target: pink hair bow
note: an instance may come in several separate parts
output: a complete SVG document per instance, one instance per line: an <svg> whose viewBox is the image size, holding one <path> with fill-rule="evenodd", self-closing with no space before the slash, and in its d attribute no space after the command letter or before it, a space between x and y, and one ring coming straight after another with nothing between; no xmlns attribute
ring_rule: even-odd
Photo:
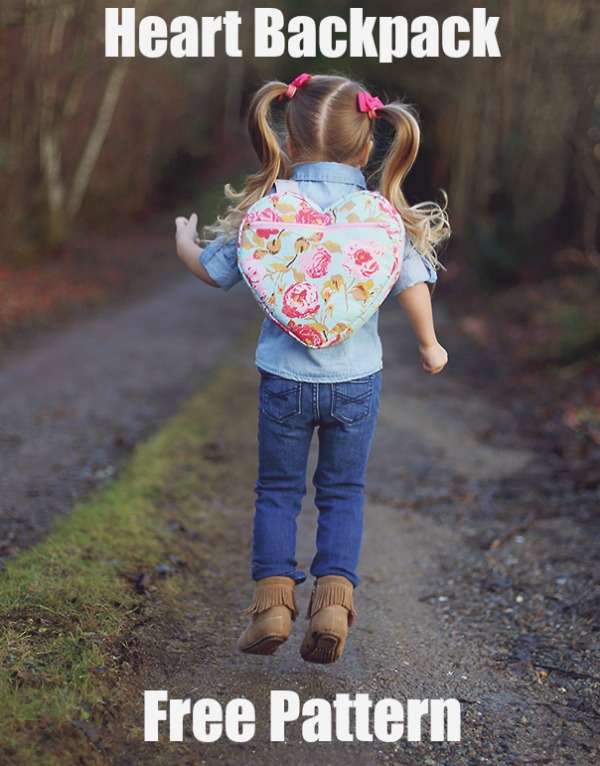
<svg viewBox="0 0 600 766"><path fill-rule="evenodd" d="M312 79L312 75L307 73L302 73L293 80L288 86L288 88L285 94L283 94L279 97L279 101L282 101L286 98L291 99L295 94L298 88L300 87L311 79Z"/></svg>
<svg viewBox="0 0 600 766"><path fill-rule="evenodd" d="M360 112L368 114L370 120L377 118L376 110L385 106L380 99L371 95L366 91L360 91L358 94L358 107Z"/></svg>

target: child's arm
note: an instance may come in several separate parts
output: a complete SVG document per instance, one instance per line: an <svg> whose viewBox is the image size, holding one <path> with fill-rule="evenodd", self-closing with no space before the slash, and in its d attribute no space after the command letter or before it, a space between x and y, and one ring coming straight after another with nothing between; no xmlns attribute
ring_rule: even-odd
<svg viewBox="0 0 600 766"><path fill-rule="evenodd" d="M175 222L176 226L176 248L178 256L193 274L209 285L216 287L220 287L209 275L205 268L200 262L200 256L203 251L196 243L197 239L197 218L196 214L192 214L189 220L183 217L178 217Z"/></svg>
<svg viewBox="0 0 600 766"><path fill-rule="evenodd" d="M404 311L412 327L417 339L421 355L423 368L430 374L437 374L443 369L449 359L447 353L437 340L435 333L429 287L424 281L398 293L397 300Z"/></svg>

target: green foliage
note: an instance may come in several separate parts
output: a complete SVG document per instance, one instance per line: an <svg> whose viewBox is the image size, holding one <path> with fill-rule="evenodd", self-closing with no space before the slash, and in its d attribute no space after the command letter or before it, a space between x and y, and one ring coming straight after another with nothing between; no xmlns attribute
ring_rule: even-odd
<svg viewBox="0 0 600 766"><path fill-rule="evenodd" d="M157 589L154 572L173 550L175 532L170 529L168 508L178 507L178 522L201 533L204 515L200 498L205 497L211 481L211 463L198 458L215 439L220 414L213 402L233 400L238 383L233 374L224 369L202 393L192 400L156 437L140 446L117 480L59 521L52 533L41 543L8 562L0 577L0 611L3 615L0 642L0 762L21 766L68 766L82 762L95 763L98 756L84 732L88 724L98 729L104 725L104 714L117 700L119 678L128 671L130 651L128 638L133 620L146 610L144 588ZM177 577L160 583L160 590L175 602L184 585ZM150 573L147 583L138 584L141 574Z"/></svg>

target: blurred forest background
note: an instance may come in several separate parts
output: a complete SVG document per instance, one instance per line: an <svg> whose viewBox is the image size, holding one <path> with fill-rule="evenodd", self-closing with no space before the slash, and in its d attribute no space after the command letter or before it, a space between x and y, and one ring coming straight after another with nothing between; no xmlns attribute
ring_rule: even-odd
<svg viewBox="0 0 600 766"><path fill-rule="evenodd" d="M242 15L243 58L227 58L218 44L216 58L105 59L104 54L104 8L118 5L108 0L3 0L0 9L0 270L5 278L16 269L35 270L72 252L73 238L143 220L192 198L207 184L238 177L249 162L241 132L248 95L267 78L290 79L300 72L340 71L361 80L382 97L404 97L419 107L423 124L423 147L407 188L413 201L432 198L441 187L448 192L454 241L448 276L470 274L483 289L504 288L567 273L580 275L577 291L583 309L570 323L586 348L597 347L600 330L594 313L600 267L598 248L600 212L600 19L594 0L492 0L485 4L489 15L500 15L498 37L503 58L405 59L382 65L375 59L272 59L253 56L253 5L235 0L139 0L138 16L157 14L168 20L184 13L198 18L238 9ZM469 18L476 4L459 0L373 0L364 9L368 15L433 15L441 20L455 13ZM343 0L285 0L270 3L290 16L308 14L317 20L331 13L345 17L354 3Z"/></svg>

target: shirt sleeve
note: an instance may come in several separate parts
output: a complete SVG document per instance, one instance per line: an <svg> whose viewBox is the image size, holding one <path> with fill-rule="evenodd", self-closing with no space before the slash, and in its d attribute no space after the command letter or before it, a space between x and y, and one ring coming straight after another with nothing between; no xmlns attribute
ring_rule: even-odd
<svg viewBox="0 0 600 766"><path fill-rule="evenodd" d="M200 262L204 267L212 279L224 290L228 290L242 279L237 263L237 243L235 239L231 240L226 240L222 238L217 238L206 246L200 256Z"/></svg>
<svg viewBox="0 0 600 766"><path fill-rule="evenodd" d="M429 261L418 252L409 238L407 236L405 243L403 259L399 277L389 295L395 296L407 289L415 285L423 282L434 283L438 280L436 271Z"/></svg>

